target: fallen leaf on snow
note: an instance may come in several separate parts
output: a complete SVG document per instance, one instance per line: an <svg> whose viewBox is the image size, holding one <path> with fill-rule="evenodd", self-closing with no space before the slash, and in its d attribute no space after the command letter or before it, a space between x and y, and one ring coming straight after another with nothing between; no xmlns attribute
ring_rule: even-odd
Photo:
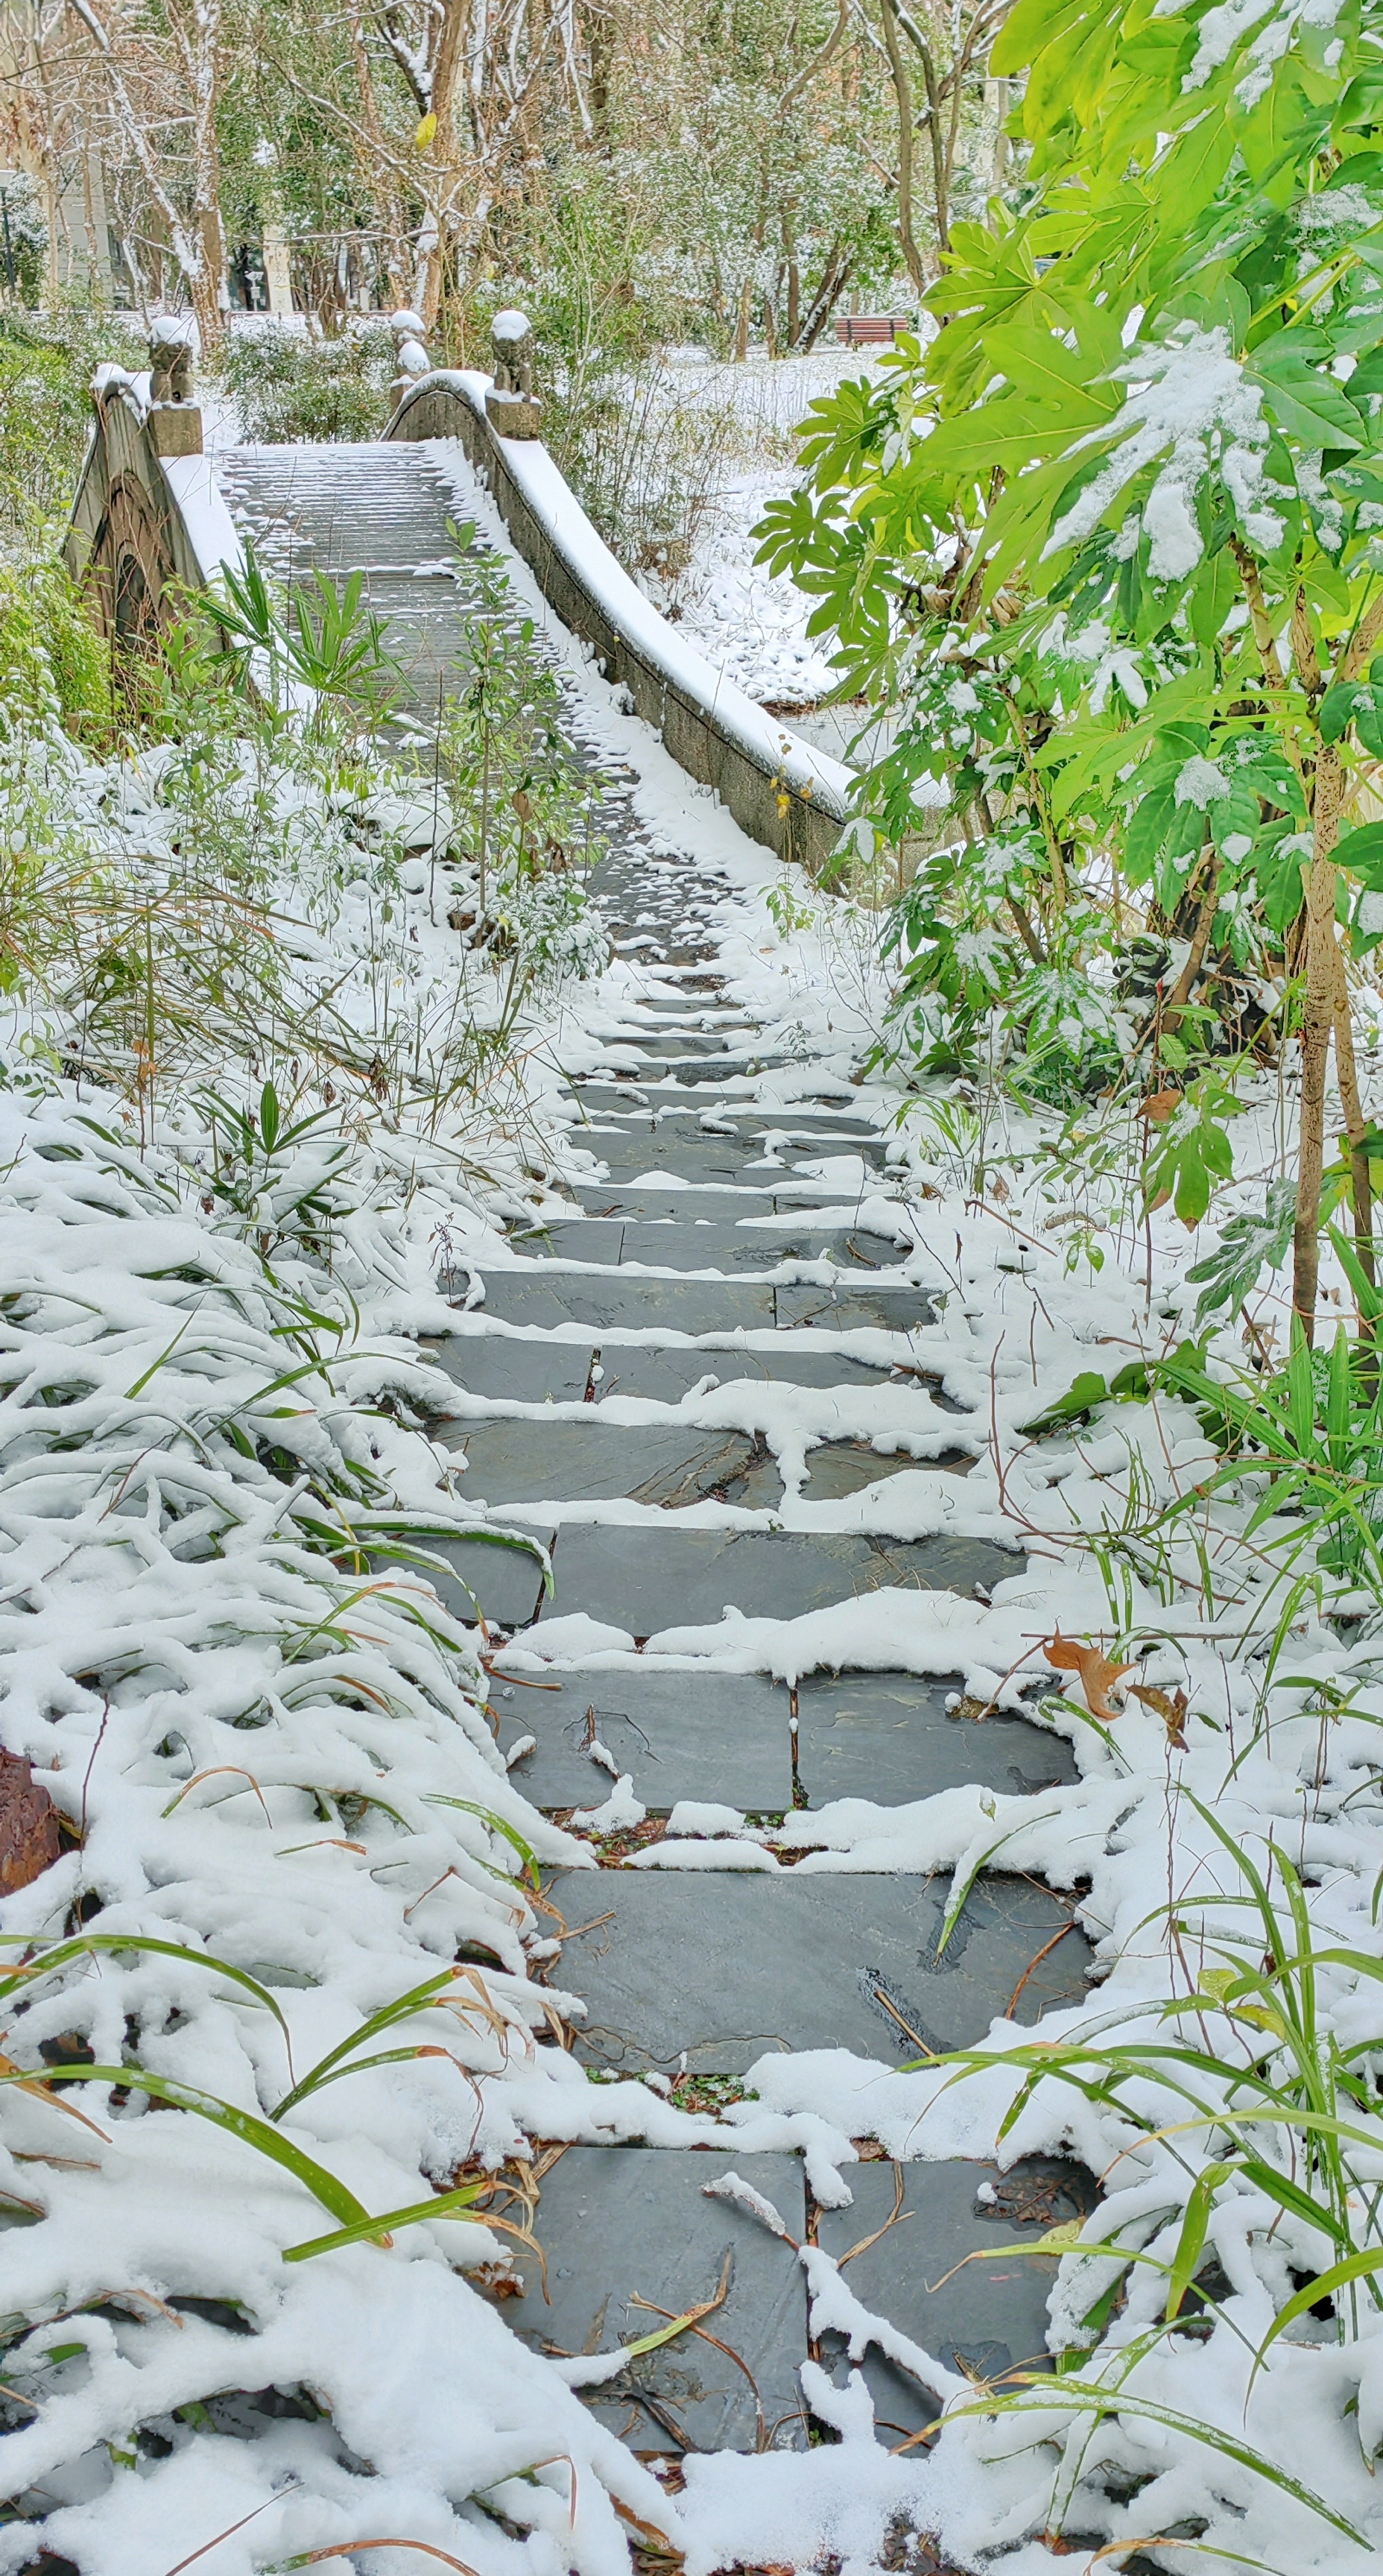
<svg viewBox="0 0 1383 2576"><path fill-rule="evenodd" d="M1059 1629L1052 1638L1044 1641L1043 1650L1047 1661L1054 1669L1074 1672L1078 1675L1087 1706L1094 1715L1105 1720L1117 1719L1121 1709L1108 1698L1109 1689L1134 1665L1110 1663L1098 1647L1079 1644L1062 1636Z"/></svg>
<svg viewBox="0 0 1383 2576"><path fill-rule="evenodd" d="M1188 1700L1184 1690L1178 1687L1170 1694L1155 1686L1129 1685L1130 1694L1163 1717L1166 1727L1168 1744L1174 1749L1181 1750L1185 1745L1185 1723L1188 1710Z"/></svg>
<svg viewBox="0 0 1383 2576"><path fill-rule="evenodd" d="M0 1894L10 1894L30 1884L60 1855L58 1813L46 1790L33 1782L28 1760L0 1749Z"/></svg>

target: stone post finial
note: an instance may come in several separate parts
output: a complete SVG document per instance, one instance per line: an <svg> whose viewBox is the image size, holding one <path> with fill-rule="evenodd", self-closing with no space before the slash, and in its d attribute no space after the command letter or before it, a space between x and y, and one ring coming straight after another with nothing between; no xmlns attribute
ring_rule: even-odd
<svg viewBox="0 0 1383 2576"><path fill-rule="evenodd" d="M532 379L532 327L526 315L514 309L505 309L495 315L491 324L491 340L495 358L494 381L486 396L487 417L498 436L536 440L541 435L541 406L534 395Z"/></svg>
<svg viewBox="0 0 1383 2576"><path fill-rule="evenodd" d="M417 313L408 309L400 309L390 316L390 327L394 343L396 373L390 388L391 403L395 409L417 380L431 371L432 363L425 344L425 325Z"/></svg>
<svg viewBox="0 0 1383 2576"><path fill-rule="evenodd" d="M198 347L197 325L192 315L160 314L150 318L150 428L156 453L165 458L203 453L202 413L194 398L194 363Z"/></svg>

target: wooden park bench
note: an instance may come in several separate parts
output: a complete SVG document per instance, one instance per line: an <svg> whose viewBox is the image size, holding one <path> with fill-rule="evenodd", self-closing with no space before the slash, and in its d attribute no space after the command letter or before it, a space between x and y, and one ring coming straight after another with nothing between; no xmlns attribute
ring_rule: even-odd
<svg viewBox="0 0 1383 2576"><path fill-rule="evenodd" d="M914 329L916 324L906 317L881 315L838 315L835 322L836 341L846 346L877 345L893 345L901 333Z"/></svg>

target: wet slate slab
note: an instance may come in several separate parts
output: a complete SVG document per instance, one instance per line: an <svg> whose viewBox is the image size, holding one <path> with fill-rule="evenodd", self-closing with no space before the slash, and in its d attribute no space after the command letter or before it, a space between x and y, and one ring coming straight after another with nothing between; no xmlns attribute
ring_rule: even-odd
<svg viewBox="0 0 1383 2576"><path fill-rule="evenodd" d="M660 1066L683 1061L722 1072L737 1070L756 1053L755 1032L741 1025L738 1030L706 1031L690 1026L655 1031L649 1028L636 1029L608 1043L608 1055L621 1062L638 1058Z"/></svg>
<svg viewBox="0 0 1383 2576"><path fill-rule="evenodd" d="M782 1330L805 1324L819 1330L844 1331L867 1327L906 1332L934 1323L937 1314L925 1290L912 1284L896 1288L860 1286L852 1280L838 1289L803 1284L782 1286L777 1292L776 1318Z"/></svg>
<svg viewBox="0 0 1383 2576"><path fill-rule="evenodd" d="M554 1559L555 1593L548 1611L555 1616L579 1609L643 1638L669 1627L718 1623L727 1605L753 1616L787 1619L891 1586L970 1593L976 1581L989 1585L1022 1569L1023 1558L979 1539L936 1537L908 1543L873 1539L859 1534L682 1530L567 1523L561 1528Z"/></svg>
<svg viewBox="0 0 1383 2576"><path fill-rule="evenodd" d="M580 1214L549 1221L540 1227L529 1226L511 1231L507 1240L521 1256L545 1262L618 1265L625 1228L623 1218L592 1218Z"/></svg>
<svg viewBox="0 0 1383 2576"><path fill-rule="evenodd" d="M588 2064L617 2069L673 2069L683 2059L697 2073L743 2074L767 2052L838 2048L892 2065L981 2038L997 2015L1033 2025L1046 2007L1083 2000L1089 1948L1062 1900L1027 1879L989 1877L976 1884L940 1961L936 1954L950 1877L860 1876L798 1868L777 1873L637 1870L555 1874L550 1895L576 1934L565 1943L552 1980L585 2000L589 2013L573 2036L577 2055Z"/></svg>
<svg viewBox="0 0 1383 2576"><path fill-rule="evenodd" d="M878 1451L865 1441L827 1442L807 1453L808 1477L801 1498L813 1504L839 1502L906 1471L965 1475L976 1463L971 1452L951 1448L932 1459L918 1459L902 1449L886 1454Z"/></svg>
<svg viewBox="0 0 1383 2576"><path fill-rule="evenodd" d="M850 1796L896 1805L972 1782L1009 1794L1037 1792L1078 1777L1070 1744L1047 1729L1018 1717L998 1713L981 1721L949 1714L944 1702L961 1691L960 1676L939 1680L904 1674L849 1673L838 1676L816 1674L798 1683L797 1771L801 1790L813 1809Z"/></svg>
<svg viewBox="0 0 1383 2576"><path fill-rule="evenodd" d="M481 1617L488 1626L512 1629L530 1624L537 1614L542 1595L543 1572L533 1553L503 1542L510 1534L502 1532L497 1540L464 1539L432 1542L430 1552L444 1560L441 1570L427 1569L443 1602L459 1620L471 1626ZM522 1534L550 1545L555 1534L550 1524L524 1523Z"/></svg>
<svg viewBox="0 0 1383 2576"><path fill-rule="evenodd" d="M500 1333L476 1332L423 1340L420 1347L433 1353L452 1385L488 1400L533 1403L582 1401L587 1387L593 1353L591 1344L572 1341L547 1341Z"/></svg>
<svg viewBox="0 0 1383 2576"><path fill-rule="evenodd" d="M533 2231L547 2258L548 2303L544 2301L536 2263L524 2258L525 2296L504 2301L504 2321L538 2352L606 2352L648 2336L671 2317L713 2298L724 2277L728 2294L707 2325L739 2360L691 2332L628 2363L616 2379L582 2394L599 2421L641 2453L805 2448L807 2428L798 2372L807 2355L806 2286L794 2250L731 2200L707 2197L704 2187L733 2170L776 2205L795 2239L806 2231L802 2167L792 2155L715 2156L693 2151L572 2146L545 2174Z"/></svg>
<svg viewBox="0 0 1383 2576"><path fill-rule="evenodd" d="M696 1282L628 1280L536 1266L531 1269L491 1270L485 1277L484 1314L508 1323L545 1327L575 1321L597 1333L617 1325L636 1332L686 1334L774 1325L774 1287L742 1281Z"/></svg>
<svg viewBox="0 0 1383 2576"><path fill-rule="evenodd" d="M881 1237L859 1235L846 1229L814 1227L808 1223L725 1227L709 1220L682 1218L669 1222L625 1222L620 1262L683 1270L705 1268L770 1272L780 1263L829 1257L844 1264L847 1238L860 1249L848 1275L853 1279L860 1270L895 1266L901 1258L899 1247Z"/></svg>
<svg viewBox="0 0 1383 2576"><path fill-rule="evenodd" d="M746 1378L758 1383L787 1383L816 1388L877 1385L888 1380L888 1370L838 1353L794 1349L786 1342L769 1349L720 1347L702 1342L692 1349L660 1349L620 1343L606 1337L599 1348L596 1402L613 1393L674 1404L707 1378L720 1385Z"/></svg>
<svg viewBox="0 0 1383 2576"><path fill-rule="evenodd" d="M1024 2369L1049 2368L1046 2309L1060 2258L1033 2254L1032 2246L1049 2228L1090 2213L1099 2197L1092 2176L1080 2165L1052 2158L1028 2158L1006 2172L978 2163L867 2163L849 2170L853 2207L819 2213L818 2242L837 2259L861 2245L845 2276L856 2297L951 2370L987 2383ZM939 2409L906 2373L872 2350L862 2368L875 2405L877 2439L888 2448L935 2419ZM850 2368L841 2337L824 2338L823 2361L840 2385ZM900 2180L901 2214L890 2226ZM877 2230L884 2231L871 2246L863 2242Z"/></svg>
<svg viewBox="0 0 1383 2576"><path fill-rule="evenodd" d="M745 1187L682 1185L655 1178L651 1181L619 1180L575 1183L583 1214L593 1217L618 1218L631 1225L655 1223L694 1224L703 1219L731 1231L742 1217L773 1212L775 1201L769 1192L755 1185Z"/></svg>
<svg viewBox="0 0 1383 2576"><path fill-rule="evenodd" d="M446 1447L463 1453L468 1463L463 1488L466 1504L475 1498L492 1505L620 1498L669 1509L682 1508L708 1498L743 1503L746 1474L753 1468L766 1500L749 1508L769 1508L782 1497L781 1481L769 1458L757 1454L754 1442L731 1431L700 1431L677 1425L628 1427L602 1421L597 1408L590 1407L588 1420L555 1422L527 1419L441 1424L433 1434Z"/></svg>
<svg viewBox="0 0 1383 2576"><path fill-rule="evenodd" d="M661 1132L634 1134L595 1123L578 1131L578 1142L607 1165L610 1175L640 1176L650 1172L669 1172L691 1181L740 1181L745 1175L746 1148L738 1137L714 1139Z"/></svg>
<svg viewBox="0 0 1383 2576"><path fill-rule="evenodd" d="M601 1805L613 1785L611 1774L585 1749L592 1735L605 1746L649 1812L668 1812L681 1798L729 1805L746 1814L782 1816L792 1804L790 1701L786 1688L762 1676L699 1671L582 1671L529 1676L529 1687L507 1679L501 1664L492 1679L491 1706L499 1721L501 1751L529 1733L537 1738L536 1748L510 1774L528 1799L547 1810Z"/></svg>

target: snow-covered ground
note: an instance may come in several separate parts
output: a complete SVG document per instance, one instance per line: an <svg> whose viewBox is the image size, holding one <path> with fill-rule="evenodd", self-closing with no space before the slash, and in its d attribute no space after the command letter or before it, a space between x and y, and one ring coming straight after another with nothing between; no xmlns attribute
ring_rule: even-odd
<svg viewBox="0 0 1383 2576"><path fill-rule="evenodd" d="M879 352L844 348L832 341L803 358L752 357L742 365L677 352L668 362L669 402L706 414L727 416L721 460L689 565L676 584L674 606L687 633L713 663L760 703L785 711L812 707L835 685L826 650L805 633L813 605L785 574L773 575L753 560L757 547L753 532L767 502L791 492L795 478L793 430L815 400L832 393L842 381L872 375ZM857 721L846 712L819 736L809 736L840 757ZM667 597L649 580L650 592L665 606Z"/></svg>

